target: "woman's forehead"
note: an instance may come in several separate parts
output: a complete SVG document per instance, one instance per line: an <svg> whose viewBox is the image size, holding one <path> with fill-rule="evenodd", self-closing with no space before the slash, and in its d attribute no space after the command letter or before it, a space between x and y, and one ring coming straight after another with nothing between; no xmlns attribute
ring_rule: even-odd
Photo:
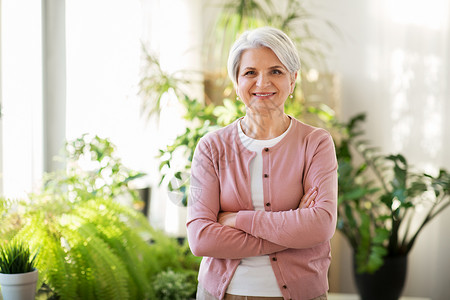
<svg viewBox="0 0 450 300"><path fill-rule="evenodd" d="M256 48L252 48L244 50L241 55L240 64L240 68L244 68L269 67L267 68L276 67L281 67L286 68L281 62L274 52L270 48L264 47L260 47Z"/></svg>

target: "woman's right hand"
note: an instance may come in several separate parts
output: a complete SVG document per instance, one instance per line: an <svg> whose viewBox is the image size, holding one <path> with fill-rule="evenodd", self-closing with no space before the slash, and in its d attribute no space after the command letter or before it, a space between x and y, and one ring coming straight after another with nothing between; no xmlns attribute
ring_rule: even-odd
<svg viewBox="0 0 450 300"><path fill-rule="evenodd" d="M315 188L310 188L303 196L301 200L299 205L299 209L305 208L309 208L314 207L315 203L315 201L314 201L317 195L317 187L313 187Z"/></svg>

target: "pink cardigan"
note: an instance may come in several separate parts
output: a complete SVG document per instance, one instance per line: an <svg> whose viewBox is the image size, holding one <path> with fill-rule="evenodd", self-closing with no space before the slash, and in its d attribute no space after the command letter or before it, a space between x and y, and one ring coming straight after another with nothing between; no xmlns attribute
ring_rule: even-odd
<svg viewBox="0 0 450 300"><path fill-rule="evenodd" d="M187 230L189 243L193 254L197 256L204 256L199 270L199 282L209 293L222 300L228 285L239 263L241 258L268 254L279 286L285 299L310 299L325 293L328 289L328 281L327 274L331 259L330 240L335 231L337 215L337 164L335 150L331 136L327 131L307 125L291 117L292 125L286 136L277 145L263 150L263 180L265 211L255 211L252 205L250 185L249 165L255 154L244 147L238 135L236 120L228 126L208 134L201 139L195 151L191 172L191 187L188 208ZM302 195L311 187L319 187L315 207L306 209L297 209ZM217 216L220 211L238 212L236 222L236 229L217 223Z"/></svg>

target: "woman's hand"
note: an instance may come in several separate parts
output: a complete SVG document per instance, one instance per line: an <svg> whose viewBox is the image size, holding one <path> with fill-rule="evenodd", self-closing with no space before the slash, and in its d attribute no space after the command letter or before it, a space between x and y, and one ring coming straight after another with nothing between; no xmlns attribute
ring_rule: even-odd
<svg viewBox="0 0 450 300"><path fill-rule="evenodd" d="M299 205L299 209L306 208L310 208L315 206L315 201L314 201L317 195L317 187L313 187L315 188L310 188L303 196L301 200Z"/></svg>
<svg viewBox="0 0 450 300"><path fill-rule="evenodd" d="M234 228L235 226L237 213L231 212L220 212L218 215L218 223L225 226L229 226Z"/></svg>

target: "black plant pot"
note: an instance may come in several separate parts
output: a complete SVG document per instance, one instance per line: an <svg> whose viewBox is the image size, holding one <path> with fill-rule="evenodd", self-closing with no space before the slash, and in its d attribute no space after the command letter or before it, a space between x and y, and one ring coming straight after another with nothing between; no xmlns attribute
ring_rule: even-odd
<svg viewBox="0 0 450 300"><path fill-rule="evenodd" d="M142 213L146 216L150 215L149 214L149 210L151 198L151 187L146 187L138 189L137 189L139 196L143 202L144 205L143 206L141 209Z"/></svg>
<svg viewBox="0 0 450 300"><path fill-rule="evenodd" d="M402 293L406 279L407 267L407 256L396 256L394 257L386 257L385 262L382 267L372 274L364 273L357 273L355 263L354 264L354 273L355 281L361 300L398 300Z"/></svg>

